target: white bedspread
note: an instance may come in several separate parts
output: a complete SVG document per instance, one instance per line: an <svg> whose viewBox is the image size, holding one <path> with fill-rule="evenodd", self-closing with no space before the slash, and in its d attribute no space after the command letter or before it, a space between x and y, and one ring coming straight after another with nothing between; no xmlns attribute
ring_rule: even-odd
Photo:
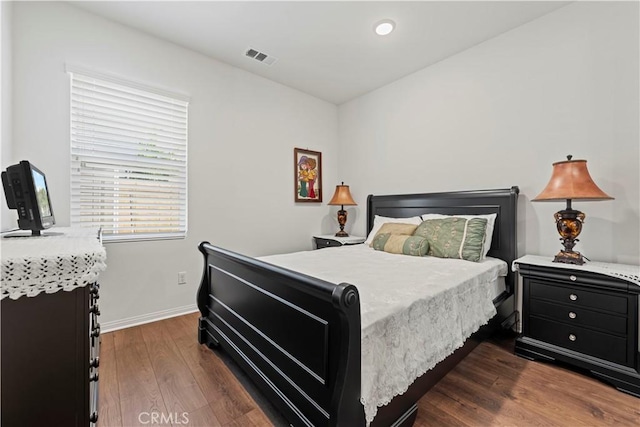
<svg viewBox="0 0 640 427"><path fill-rule="evenodd" d="M335 283L347 282L356 286L360 294L362 335L361 340L362 368L361 401L364 405L367 422L373 421L379 407L389 403L394 396L404 393L413 381L463 345L465 340L497 313L491 300L495 297L492 282L507 274L507 263L490 257L480 263L458 260L390 254L374 250L366 245L353 245L319 250L261 257L264 261Z"/></svg>

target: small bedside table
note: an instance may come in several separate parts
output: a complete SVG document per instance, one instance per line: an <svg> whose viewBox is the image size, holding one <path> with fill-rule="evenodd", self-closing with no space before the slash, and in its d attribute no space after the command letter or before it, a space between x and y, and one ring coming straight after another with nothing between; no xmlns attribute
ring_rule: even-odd
<svg viewBox="0 0 640 427"><path fill-rule="evenodd" d="M334 235L317 235L313 236L316 245L316 249L319 249L329 247L334 247L346 245L352 245L364 243L366 239L363 237L355 236L341 237L337 237Z"/></svg>
<svg viewBox="0 0 640 427"><path fill-rule="evenodd" d="M623 391L640 397L640 359L638 329L638 303L640 291L639 267L635 266L596 262L589 262L581 266L551 262L552 258L528 255L514 261L514 266L523 278L522 299L522 334L516 339L515 354L526 358L550 361L558 360L590 371L593 375Z"/></svg>

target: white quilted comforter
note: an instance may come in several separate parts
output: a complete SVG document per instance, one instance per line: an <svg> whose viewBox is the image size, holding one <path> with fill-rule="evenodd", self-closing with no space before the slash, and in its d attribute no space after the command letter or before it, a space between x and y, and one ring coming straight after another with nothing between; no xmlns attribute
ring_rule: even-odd
<svg viewBox="0 0 640 427"><path fill-rule="evenodd" d="M496 314L492 301L495 296L494 282L506 274L508 268L505 262L490 257L480 263L458 260L390 254L374 250L366 245L354 245L311 251L261 257L264 261L335 283L347 282L357 286L361 300L362 352L361 401L364 405L367 422L372 422L379 408L390 402L394 396L404 393L412 382L460 347L469 336Z"/></svg>

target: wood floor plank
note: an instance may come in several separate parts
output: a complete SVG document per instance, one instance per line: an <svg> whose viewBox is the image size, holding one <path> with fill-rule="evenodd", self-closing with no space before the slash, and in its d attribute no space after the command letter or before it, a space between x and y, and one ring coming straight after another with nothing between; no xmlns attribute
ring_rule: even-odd
<svg viewBox="0 0 640 427"><path fill-rule="evenodd" d="M483 369L483 370L476 369L473 363L462 363L462 362L456 366L455 370L461 375L472 379L476 383L484 387L491 387L499 377L499 374L493 373Z"/></svg>
<svg viewBox="0 0 640 427"><path fill-rule="evenodd" d="M570 421L563 412L562 408L556 407L545 395L546 389L542 387L531 387L530 382L527 387L520 387L519 384L522 380L522 371L528 366L526 362L522 364L518 360L513 360L508 363L502 360L499 364L495 363L495 358L487 357L476 360L473 356L466 359L447 376L446 381L440 383L444 391L480 405L495 414L499 414L503 409L498 403L508 399L518 401L520 406L525 408L539 419L545 420L551 424L556 424ZM471 368L475 367L475 371L488 373L497 377L493 384L488 387L474 384L470 380L474 376L468 377L459 376L458 372L467 367ZM478 364L482 364L482 369L478 369ZM484 349L479 349L480 353ZM474 393L469 393L472 389ZM519 371L516 367L520 367Z"/></svg>
<svg viewBox="0 0 640 427"><path fill-rule="evenodd" d="M484 426L495 425L500 425L506 414L509 419L519 420L519 424L525 422L529 425L554 425L555 421L549 418L546 413L538 414L536 408L532 408L525 405L528 400L528 390L516 391L513 397L520 399L517 405L505 405L504 391L514 392L507 388L495 388L495 384L500 384L501 377L497 379L491 387L474 387L471 381L463 381L461 377L455 377L453 370L434 387L433 394L429 393L431 400L451 416L468 425L480 425ZM535 423L528 420L530 412L535 414ZM467 363L463 360L460 365ZM518 392L522 395L517 396Z"/></svg>
<svg viewBox="0 0 640 427"><path fill-rule="evenodd" d="M111 334L104 334L102 342L110 342L112 346L108 346L105 350L101 348L99 372L100 378L99 384L98 427L120 426L122 423L119 393L119 383L117 377L117 371L115 353L115 348L113 345L113 338Z"/></svg>
<svg viewBox="0 0 640 427"><path fill-rule="evenodd" d="M199 312L189 314L180 317L179 322L174 322L180 326L181 333L181 337L186 338L197 341L198 337L198 320L200 316Z"/></svg>
<svg viewBox="0 0 640 427"><path fill-rule="evenodd" d="M152 323L159 325L163 329L164 333L169 335L172 339L176 339L187 336L192 339L197 340L197 317L193 324L188 320L190 315L186 315L162 320Z"/></svg>
<svg viewBox="0 0 640 427"><path fill-rule="evenodd" d="M109 332L111 333L104 333L100 335L100 348L101 352L103 351L107 352L115 349L114 336L114 332Z"/></svg>
<svg viewBox="0 0 640 427"><path fill-rule="evenodd" d="M483 416L491 417L500 412L501 407L499 399L486 392L493 384L489 386L485 386L475 381L473 376L468 376L462 373L463 371L456 368L438 383L438 389L448 396L454 396L467 402L479 411L482 411Z"/></svg>
<svg viewBox="0 0 640 427"><path fill-rule="evenodd" d="M261 410L255 409L232 421L224 425L224 427L273 427L273 425L270 421L264 414Z"/></svg>
<svg viewBox="0 0 640 427"><path fill-rule="evenodd" d="M271 426L270 421L216 353L197 343L197 328L199 313L191 314L102 335L99 427L140 426L138 417L141 412L155 412L173 416L174 426L231 427ZM612 425L624 427L640 425L640 399L627 395L596 379L556 364L531 361L513 355L513 336L483 342L420 400L415 427L458 427L607 426ZM185 408L188 419L186 423L175 423Z"/></svg>
<svg viewBox="0 0 640 427"><path fill-rule="evenodd" d="M215 414L214 409L208 404L203 407L190 412L186 416L187 419L186 422L181 423L180 426L198 427L219 427L222 425L219 421Z"/></svg>
<svg viewBox="0 0 640 427"><path fill-rule="evenodd" d="M603 422L609 424L619 424L626 425L640 423L640 405L638 399L618 391L594 378L574 372L555 366L545 366L552 371L553 375L543 375L539 368L523 373L523 380L533 385L537 385L539 390L546 391L541 398L559 406L559 410L569 411L582 414L589 414L590 422ZM560 397L562 403L558 404Z"/></svg>
<svg viewBox="0 0 640 427"><path fill-rule="evenodd" d="M187 338L178 339L178 346L183 357L207 400L215 411L217 417L223 425L232 421L257 408L256 404L236 378L227 367L211 350L195 341Z"/></svg>
<svg viewBox="0 0 640 427"><path fill-rule="evenodd" d="M528 391L528 400L533 407L544 408L545 414L550 417L555 417L557 423L569 423L573 425L590 425L602 423L610 424L615 423L628 423L632 421L615 407L610 407L606 412L596 409L602 402L591 402L587 395L583 393L575 393L574 385L585 380L593 387L605 387L601 389L604 397L612 392L618 394L615 390L591 378L572 372L563 370L556 366L546 366L544 370L537 362L532 362L522 372L516 390L522 388ZM501 387L500 379L494 387ZM525 383L527 387L522 387Z"/></svg>
<svg viewBox="0 0 640 427"><path fill-rule="evenodd" d="M154 322L140 327L153 369L166 407L172 413L190 412L207 405L208 403L180 352L170 335L170 330L167 326L167 322Z"/></svg>
<svg viewBox="0 0 640 427"><path fill-rule="evenodd" d="M455 395L449 395L445 388L441 387L431 392L428 401L439 408L444 412L458 425L464 426L485 425L489 425L493 419L493 416L485 410L468 403L462 399L458 399Z"/></svg>
<svg viewBox="0 0 640 427"><path fill-rule="evenodd" d="M562 402L557 411L566 412L569 407L576 413L591 413L592 419L587 422L616 422L629 423L640 419L640 406L636 398L617 391L610 386L588 375L571 370L563 365L546 363L539 361L529 361L513 355L498 347L492 347L491 343L486 343L473 354L470 359L486 362L484 366L486 370L493 372L503 369L503 377L510 375L521 381L529 384L529 389L543 391L539 399L546 402L548 406ZM605 412L599 410L600 405L609 409Z"/></svg>
<svg viewBox="0 0 640 427"><path fill-rule="evenodd" d="M113 337L114 345L117 351L123 349L128 346L135 345L143 342L142 332L140 326L135 326L137 327L132 327L115 331L111 333L113 333Z"/></svg>
<svg viewBox="0 0 640 427"><path fill-rule="evenodd" d="M559 426L636 425L640 420L640 403L637 399L623 394L593 378L554 365L522 359L491 342L483 342L426 395L420 400L421 417L441 416L442 410L462 423L471 423L474 415L468 408L481 408L494 415L493 421L480 417L477 425L506 425L529 426L540 425ZM441 409L432 414L434 400ZM450 402L438 397L437 392L449 397ZM492 385L488 384L491 377L497 378ZM634 410L629 410L626 404L634 404ZM424 405L427 401L432 405Z"/></svg>
<svg viewBox="0 0 640 427"><path fill-rule="evenodd" d="M116 350L117 376L119 387L122 422L124 426L133 426L140 425L141 413L153 413L168 414L148 354L146 345L142 340L136 344L118 347L118 339L116 339ZM154 425L170 425L166 423Z"/></svg>
<svg viewBox="0 0 640 427"><path fill-rule="evenodd" d="M438 406L434 404L428 399L423 398L420 402L417 416L413 427L466 427L465 425L455 418L451 417L448 413L444 411Z"/></svg>

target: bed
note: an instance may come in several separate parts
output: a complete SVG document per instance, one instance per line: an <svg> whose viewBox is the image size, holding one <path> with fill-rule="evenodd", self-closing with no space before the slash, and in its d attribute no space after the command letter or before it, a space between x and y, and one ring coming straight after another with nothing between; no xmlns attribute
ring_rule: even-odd
<svg viewBox="0 0 640 427"><path fill-rule="evenodd" d="M371 353L366 340L370 316L366 298L362 302L358 287L329 276L327 280L277 265L287 266L287 258L270 257L255 259L204 242L198 246L205 259L203 276L197 297L200 313L198 337L200 343L213 347L221 346L251 378L266 396L293 425L334 426L411 426L415 420L419 398L474 348L482 337L496 327L509 327L515 321L513 292L515 277L510 268L504 269L503 290L491 300L496 314L491 321L458 346L450 355L413 381L405 392L395 397L387 404L378 408L372 422L370 407L366 410L360 399L368 393L366 373L363 383L362 368L368 369L367 356ZM367 232L372 229L375 216L405 218L428 214L468 215L497 214L489 256L510 265L517 253L516 228L517 186L508 189L384 196L369 196L367 200ZM363 253L367 248L351 248ZM361 302L366 307L361 318ZM321 249L327 254L334 249ZM310 266L306 271L315 273Z"/></svg>

